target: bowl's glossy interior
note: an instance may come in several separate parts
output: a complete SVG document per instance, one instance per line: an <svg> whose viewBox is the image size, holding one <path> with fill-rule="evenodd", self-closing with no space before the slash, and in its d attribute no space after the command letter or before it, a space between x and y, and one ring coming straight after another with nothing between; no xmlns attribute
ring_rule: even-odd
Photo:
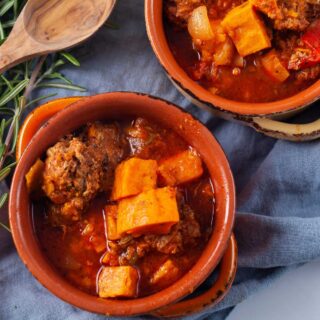
<svg viewBox="0 0 320 320"><path fill-rule="evenodd" d="M208 91L190 78L184 70L180 66L175 59L168 45L164 29L163 20L163 0L145 0L145 15L148 35L155 54L167 73L179 90L196 104L201 105L215 111L221 111L234 117L249 116L256 116L273 115L287 112L301 108L314 102L320 97L320 80L315 83L310 87L291 97L273 102L265 103L252 103L240 102L229 100L213 94Z"/></svg>
<svg viewBox="0 0 320 320"><path fill-rule="evenodd" d="M187 295L203 282L219 262L230 238L234 219L235 195L232 175L226 159L221 148L211 134L204 126L187 114L176 107L162 100L135 93L110 93L96 96L81 100L61 111L47 122L36 134L23 154L17 167L12 183L9 207L10 223L14 240L20 256L31 272L43 285L60 298L74 305L93 312L116 315L129 315L146 313L176 301ZM71 131L90 121L118 119L127 116L143 116L173 129L198 151L206 164L214 184L216 201L215 224L214 230L210 239L199 260L187 274L170 287L148 297L129 300L119 300L103 299L87 294L72 286L58 274L42 252L33 229L29 198L26 187L24 176L36 159L42 154L62 136Z"/></svg>

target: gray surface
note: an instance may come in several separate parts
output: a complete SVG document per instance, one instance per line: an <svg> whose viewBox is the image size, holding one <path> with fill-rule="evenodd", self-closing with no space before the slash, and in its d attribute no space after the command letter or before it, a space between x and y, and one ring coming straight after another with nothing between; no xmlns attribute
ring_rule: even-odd
<svg viewBox="0 0 320 320"><path fill-rule="evenodd" d="M296 320L306 319L311 320L319 320L320 308L319 304L320 296L320 271L320 260L306 263L302 266L287 272L281 277L277 279L269 286L261 290L256 294L251 296L246 300L236 306L227 318L227 320L241 320L245 319L264 320L281 320L285 319Z"/></svg>
<svg viewBox="0 0 320 320"><path fill-rule="evenodd" d="M149 93L168 99L185 108L205 123L213 132L226 152L234 174L237 188L238 208L235 231L239 246L239 269L234 286L224 301L217 306L193 317L199 319L224 319L232 307L245 299L258 289L268 284L287 267L315 259L320 257L320 225L319 198L320 180L319 159L320 153L319 142L298 144L270 139L248 128L212 117L208 113L199 110L181 96L168 80L150 48L145 31L142 0L120 0L111 20L120 26L120 30L102 30L85 45L75 50L76 55L82 63L81 69L69 67L64 73L76 82L88 88L88 94L118 90L131 90ZM106 319L82 311L64 303L52 295L35 280L22 264L17 255L9 236L5 231L0 230L0 280L1 292L0 319ZM61 96L70 95L70 92L59 91ZM210 278L206 284L210 285Z"/></svg>

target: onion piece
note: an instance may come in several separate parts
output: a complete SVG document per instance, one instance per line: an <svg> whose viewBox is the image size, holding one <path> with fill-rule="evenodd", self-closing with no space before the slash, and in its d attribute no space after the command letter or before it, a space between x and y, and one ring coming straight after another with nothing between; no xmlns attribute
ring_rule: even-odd
<svg viewBox="0 0 320 320"><path fill-rule="evenodd" d="M208 15L207 7L203 5L198 7L194 9L188 21L188 29L189 33L193 39L208 40L210 40L214 38L214 33L213 33Z"/></svg>

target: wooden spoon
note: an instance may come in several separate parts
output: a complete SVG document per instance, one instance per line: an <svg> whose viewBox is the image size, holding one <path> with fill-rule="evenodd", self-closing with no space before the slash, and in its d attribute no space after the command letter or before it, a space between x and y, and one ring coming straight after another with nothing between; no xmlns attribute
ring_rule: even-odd
<svg viewBox="0 0 320 320"><path fill-rule="evenodd" d="M103 24L109 16L115 4L116 0L29 0L22 11L17 20L9 37L0 48L0 73L17 64L37 56L72 47L88 38L98 30Z"/></svg>

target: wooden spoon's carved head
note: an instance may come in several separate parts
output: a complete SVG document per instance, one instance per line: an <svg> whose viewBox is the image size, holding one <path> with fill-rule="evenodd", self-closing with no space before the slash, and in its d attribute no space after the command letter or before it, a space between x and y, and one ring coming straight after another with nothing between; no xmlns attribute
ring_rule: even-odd
<svg viewBox="0 0 320 320"><path fill-rule="evenodd" d="M71 46L85 39L95 32L105 21L111 12L116 0L45 0L29 0L26 5L24 12L24 20L25 28L29 35L35 40L50 47L57 45Z"/></svg>

